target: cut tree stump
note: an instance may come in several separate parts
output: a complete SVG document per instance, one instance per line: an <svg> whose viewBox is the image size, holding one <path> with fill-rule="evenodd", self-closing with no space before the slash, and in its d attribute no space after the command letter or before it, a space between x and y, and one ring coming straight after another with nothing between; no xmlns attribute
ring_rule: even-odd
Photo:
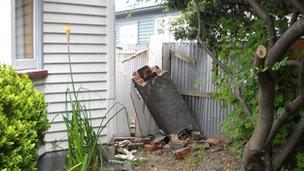
<svg viewBox="0 0 304 171"><path fill-rule="evenodd" d="M175 133L178 134L186 130L192 131L193 130L198 131L198 125L195 119L186 104L182 97L179 93L173 81L166 72L161 71L161 69L156 66L152 67L152 68L146 66L138 70L133 73L133 81L135 85L145 102L150 112L160 129L164 131L167 134Z"/></svg>

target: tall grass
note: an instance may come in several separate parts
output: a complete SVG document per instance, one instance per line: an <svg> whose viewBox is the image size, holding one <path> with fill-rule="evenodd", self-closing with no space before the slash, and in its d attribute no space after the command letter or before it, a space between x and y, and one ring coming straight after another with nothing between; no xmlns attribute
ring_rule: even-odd
<svg viewBox="0 0 304 171"><path fill-rule="evenodd" d="M67 38L68 57L70 77L72 86L72 90L67 89L66 94L66 114L63 116L65 124L67 128L68 142L67 163L66 170L71 171L71 170L84 171L90 170L94 171L98 170L102 170L103 166L103 160L109 161L110 156L105 149L102 144L100 139L102 131L106 128L107 124L117 115L123 112L129 119L128 114L125 106L117 102L112 105L107 112L101 122L96 132L94 130L92 123L91 117L89 111L84 104L83 104L78 100L80 92L84 90L88 92L93 92L88 89L80 88L76 91L75 83L73 78L73 74L70 55L70 38L71 26L67 25L65 27L65 31ZM106 117L112 112L114 113L110 118ZM116 108L120 109L115 112L113 112ZM128 126L129 124L128 120L127 118Z"/></svg>

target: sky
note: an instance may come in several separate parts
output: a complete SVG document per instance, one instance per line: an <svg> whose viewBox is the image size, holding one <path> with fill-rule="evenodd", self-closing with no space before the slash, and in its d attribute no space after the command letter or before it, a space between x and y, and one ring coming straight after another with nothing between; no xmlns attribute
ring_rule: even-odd
<svg viewBox="0 0 304 171"><path fill-rule="evenodd" d="M145 1L147 0L143 0L143 2L139 3L138 4L137 0L115 0L115 10L118 11L122 11L134 9L134 8L145 7L156 5L158 4L158 3L154 1L156 0L151 0L147 2Z"/></svg>

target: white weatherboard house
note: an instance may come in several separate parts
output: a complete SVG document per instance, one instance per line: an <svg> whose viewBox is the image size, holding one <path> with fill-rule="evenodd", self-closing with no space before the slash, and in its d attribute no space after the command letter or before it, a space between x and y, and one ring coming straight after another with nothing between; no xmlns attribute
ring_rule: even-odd
<svg viewBox="0 0 304 171"><path fill-rule="evenodd" d="M71 87L69 74L68 63L66 37L64 31L64 25L68 23L72 25L71 44L71 59L76 87L84 87L93 91L99 95L83 92L80 96L82 101L86 104L89 109L93 119L93 126L97 127L114 98L114 23L115 17L114 4L114 0L0 0L0 16L1 20L0 35L0 63L12 65L19 72L28 72L38 90L44 93L48 106L48 117L50 121L53 121L52 125L45 137L45 141L49 142L56 141L61 141L60 146L66 148L67 141L66 130L62 115L57 114L65 111L65 93L67 88ZM56 150L50 142L39 149L39 155ZM107 128L103 133L103 140L106 141L111 137L111 129Z"/></svg>

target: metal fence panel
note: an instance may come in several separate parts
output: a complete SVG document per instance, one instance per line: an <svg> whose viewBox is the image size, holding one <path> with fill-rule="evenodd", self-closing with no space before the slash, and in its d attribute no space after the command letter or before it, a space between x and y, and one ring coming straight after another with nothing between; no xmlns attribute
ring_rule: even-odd
<svg viewBox="0 0 304 171"><path fill-rule="evenodd" d="M197 120L199 124L201 130L205 136L209 137L214 136L221 133L221 124L226 118L228 113L232 108L231 106L225 107L223 103L219 101L212 99L210 95L216 89L212 83L212 60L208 53L200 48L199 49L195 43L169 43L170 52L171 68L171 76L177 87L182 94L190 109L192 113ZM190 60L192 57L193 61Z"/></svg>
<svg viewBox="0 0 304 171"><path fill-rule="evenodd" d="M212 82L212 60L207 53L207 52L197 47L195 43L167 43L168 46L162 46L170 49L170 70L171 76L177 87L183 96L194 116L197 120L201 130L206 137L211 137L221 133L221 124L226 118L228 113L232 110L232 106L225 107L224 103L211 98L210 93L214 92L215 88ZM140 54L133 58L129 57L136 53L128 51L129 52L120 52L116 54L116 100L123 103L127 108L131 116L135 116L135 114L132 102L130 98L131 90L131 82L132 72L148 64L148 51ZM116 120L116 136L127 136L129 135L125 116L121 115ZM189 56L193 61L189 60ZM130 58L128 61L124 59Z"/></svg>

